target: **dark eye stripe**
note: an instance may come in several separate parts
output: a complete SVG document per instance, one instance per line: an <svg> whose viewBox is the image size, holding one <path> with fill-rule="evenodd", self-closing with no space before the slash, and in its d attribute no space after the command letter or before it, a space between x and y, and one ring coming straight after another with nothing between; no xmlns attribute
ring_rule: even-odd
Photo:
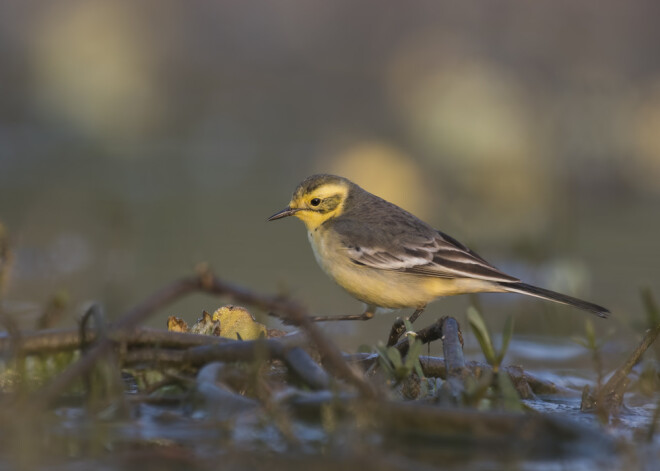
<svg viewBox="0 0 660 471"><path fill-rule="evenodd" d="M322 213L326 213L335 210L341 201L341 195L334 195L324 198L321 202L318 210Z"/></svg>

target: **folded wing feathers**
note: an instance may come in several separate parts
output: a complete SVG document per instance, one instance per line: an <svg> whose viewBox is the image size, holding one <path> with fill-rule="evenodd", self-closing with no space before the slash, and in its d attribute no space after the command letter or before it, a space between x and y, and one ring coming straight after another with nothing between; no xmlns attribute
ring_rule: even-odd
<svg viewBox="0 0 660 471"><path fill-rule="evenodd" d="M452 238L439 232L432 238L426 238L422 240L405 241L397 246L397 252L380 247L347 247L349 256L357 264L385 270L403 271L408 273L446 278L474 278L502 282L515 282L519 280L501 272L487 262L478 255Z"/></svg>
<svg viewBox="0 0 660 471"><path fill-rule="evenodd" d="M383 249L375 248L349 248L348 253L355 263L385 270L405 270L416 266L428 264L431 257L420 257L415 254L403 253L395 255Z"/></svg>

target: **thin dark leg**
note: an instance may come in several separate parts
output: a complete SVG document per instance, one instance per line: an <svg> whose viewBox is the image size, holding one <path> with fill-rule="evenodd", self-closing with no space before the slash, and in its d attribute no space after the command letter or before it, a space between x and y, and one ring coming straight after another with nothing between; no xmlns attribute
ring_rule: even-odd
<svg viewBox="0 0 660 471"><path fill-rule="evenodd" d="M355 320L364 321L372 319L374 316L374 309L369 306L365 312L359 315L352 315L330 316L310 316L310 320L314 322L342 321L349 320Z"/></svg>
<svg viewBox="0 0 660 471"><path fill-rule="evenodd" d="M403 319L397 318L392 327L388 338L387 347L395 345L401 336L405 331L405 325ZM411 324L415 322L423 312L425 308L425 306L415 310L408 319Z"/></svg>
<svg viewBox="0 0 660 471"><path fill-rule="evenodd" d="M352 315L330 316L309 316L309 320L313 322L343 321L346 320L358 320L365 321L370 319L374 317L374 310L368 310L363 313L359 315ZM269 312L268 315L278 318L283 324L288 325L296 325L295 323L291 322L288 318L273 312Z"/></svg>
<svg viewBox="0 0 660 471"><path fill-rule="evenodd" d="M387 343L387 347L390 347L396 344L399 339L405 330L405 326L404 322L402 318L398 317L393 324L389 335Z"/></svg>
<svg viewBox="0 0 660 471"><path fill-rule="evenodd" d="M426 306L424 306L415 310L411 316L408 319L411 324L415 322L423 312L424 311Z"/></svg>

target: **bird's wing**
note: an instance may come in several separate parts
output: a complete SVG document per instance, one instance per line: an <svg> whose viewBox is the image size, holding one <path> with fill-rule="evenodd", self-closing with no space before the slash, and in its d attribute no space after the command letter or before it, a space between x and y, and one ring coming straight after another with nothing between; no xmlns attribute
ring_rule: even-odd
<svg viewBox="0 0 660 471"><path fill-rule="evenodd" d="M413 274L445 278L474 278L497 282L518 282L517 278L507 275L491 265L477 254L453 238L422 223L411 225L409 220L401 223L395 220L385 226L385 230L378 232L366 232L353 221L334 225L340 237L341 243L353 263L377 269L398 271Z"/></svg>

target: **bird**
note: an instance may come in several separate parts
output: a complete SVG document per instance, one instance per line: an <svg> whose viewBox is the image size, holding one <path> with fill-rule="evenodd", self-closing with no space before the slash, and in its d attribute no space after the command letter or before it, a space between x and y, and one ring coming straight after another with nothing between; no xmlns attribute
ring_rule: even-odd
<svg viewBox="0 0 660 471"><path fill-rule="evenodd" d="M268 222L295 215L305 224L314 255L321 268L338 284L354 297L367 305L365 311L359 315L318 317L314 320L367 320L373 318L379 308L390 309L415 308L410 321L416 320L430 302L446 296L474 293L518 293L572 306L604 318L611 312L602 306L560 293L528 284L496 268L475 252L454 238L436 229L400 207L368 192L346 178L328 174L316 174L308 177L297 186L287 207L269 217Z"/></svg>

